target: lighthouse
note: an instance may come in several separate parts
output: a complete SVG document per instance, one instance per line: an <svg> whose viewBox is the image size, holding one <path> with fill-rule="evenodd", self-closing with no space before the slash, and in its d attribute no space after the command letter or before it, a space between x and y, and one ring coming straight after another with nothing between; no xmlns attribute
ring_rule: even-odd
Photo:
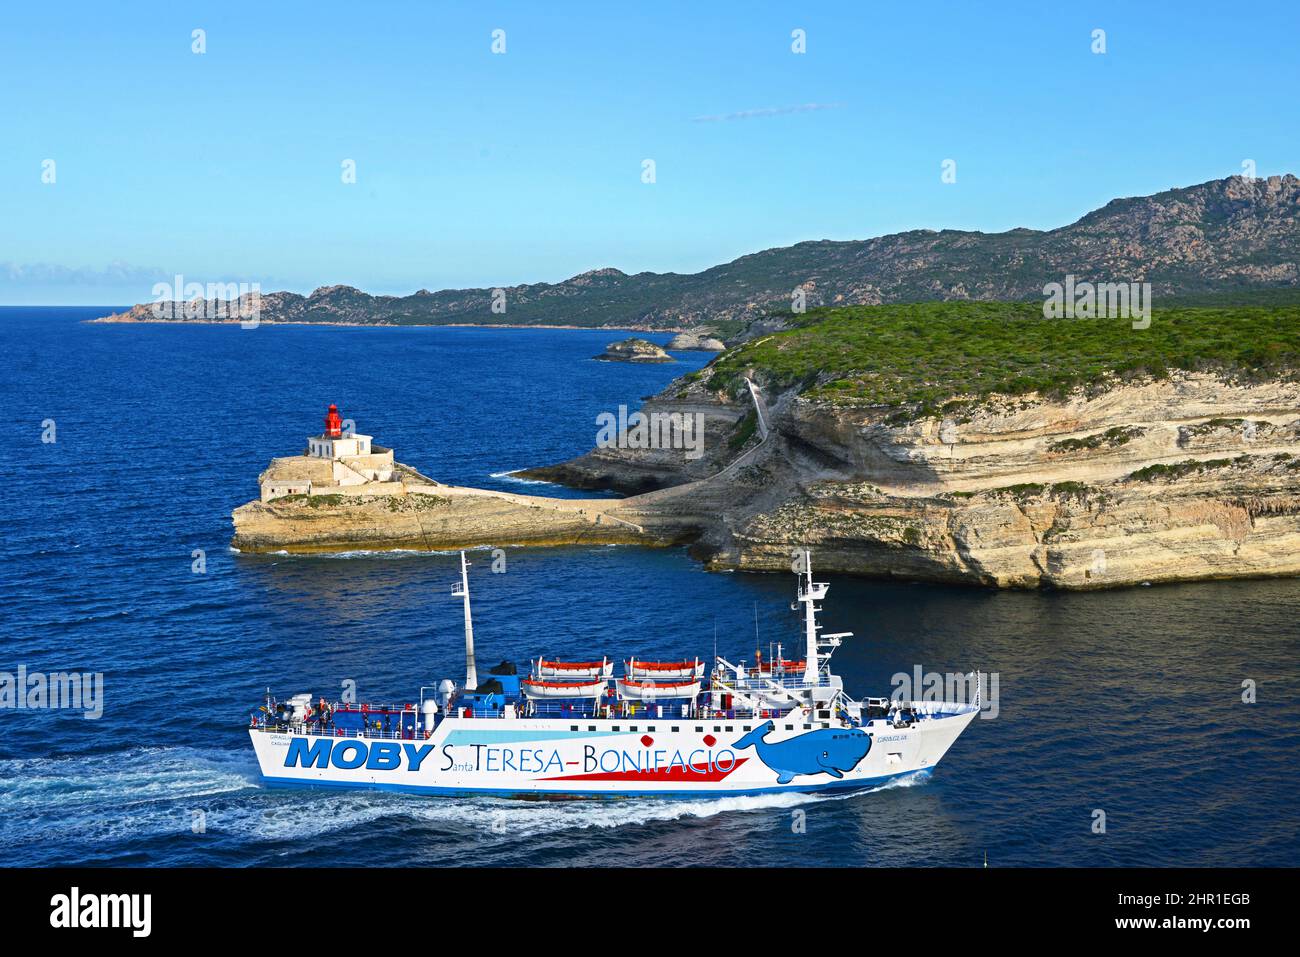
<svg viewBox="0 0 1300 957"><path fill-rule="evenodd" d="M371 436L359 434L350 429L345 432L342 418L336 403L330 403L324 421L324 430L320 435L308 437L308 456L336 460L352 457L371 455Z"/></svg>
<svg viewBox="0 0 1300 957"><path fill-rule="evenodd" d="M259 477L262 502L293 495L339 494L351 491L370 494L405 494L395 463L392 449L373 444L371 436L358 433L345 423L337 404L329 403L324 420L324 427L320 434L308 436L306 450L300 455L273 459L270 468Z"/></svg>
<svg viewBox="0 0 1300 957"><path fill-rule="evenodd" d="M325 429L324 436L331 438L342 438L342 421L336 404L331 403L328 408L325 420Z"/></svg>

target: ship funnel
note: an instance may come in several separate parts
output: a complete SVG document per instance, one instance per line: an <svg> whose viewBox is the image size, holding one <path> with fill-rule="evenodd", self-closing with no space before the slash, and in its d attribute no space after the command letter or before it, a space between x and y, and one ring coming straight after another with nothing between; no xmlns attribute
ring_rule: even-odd
<svg viewBox="0 0 1300 957"><path fill-rule="evenodd" d="M437 692L442 701L442 706L445 711L449 710L451 701L455 693L455 687L453 682L449 679L443 679L439 684L437 688Z"/></svg>

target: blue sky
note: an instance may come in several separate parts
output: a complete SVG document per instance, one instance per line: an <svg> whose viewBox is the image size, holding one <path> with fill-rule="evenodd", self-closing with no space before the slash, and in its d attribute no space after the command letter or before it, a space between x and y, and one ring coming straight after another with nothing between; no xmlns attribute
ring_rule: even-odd
<svg viewBox="0 0 1300 957"><path fill-rule="evenodd" d="M152 284L182 272L187 280L260 282L264 290L348 283L375 293L560 280L591 268L693 272L756 250L817 238L863 238L911 228L1052 228L1110 200L1232 175L1252 158L1260 175L1300 171L1300 8L1291 3L1232 9L1219 3L647 3L317 3L6 4L0 17L0 303L114 304L150 300ZM1106 54L1091 53L1093 29L1106 30ZM791 52L793 29L806 30L807 53ZM957 182L940 182L944 159L956 160ZM491 53L493 29L505 30L506 54ZM206 53L191 52L193 29L206 30ZM340 182L345 159L356 161L357 183ZM655 160L656 183L641 182L644 159ZM41 182L46 159L55 160L55 183Z"/></svg>

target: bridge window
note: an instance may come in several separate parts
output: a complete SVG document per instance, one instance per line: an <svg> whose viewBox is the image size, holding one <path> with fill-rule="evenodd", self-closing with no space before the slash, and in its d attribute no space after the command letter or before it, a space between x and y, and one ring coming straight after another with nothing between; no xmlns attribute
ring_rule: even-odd
<svg viewBox="0 0 1300 957"><path fill-rule="evenodd" d="M792 724L786 724L785 726L785 730L789 731L794 729Z"/></svg>
<svg viewBox="0 0 1300 957"><path fill-rule="evenodd" d="M576 726L570 726L570 731L574 732L579 731L579 726L574 725Z"/></svg>
<svg viewBox="0 0 1300 957"><path fill-rule="evenodd" d="M671 729L672 732L678 732L680 731L680 727L678 726L672 726Z"/></svg>
<svg viewBox="0 0 1300 957"><path fill-rule="evenodd" d="M587 729L588 731L592 732L596 731L596 726L588 726Z"/></svg>

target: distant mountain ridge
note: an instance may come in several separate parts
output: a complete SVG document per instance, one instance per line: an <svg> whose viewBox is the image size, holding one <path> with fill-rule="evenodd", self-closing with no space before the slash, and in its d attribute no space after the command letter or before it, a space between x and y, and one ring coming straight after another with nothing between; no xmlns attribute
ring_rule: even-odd
<svg viewBox="0 0 1300 957"><path fill-rule="evenodd" d="M733 331L760 318L790 312L795 289L802 289L806 307L959 299L1018 300L1041 298L1043 286L1069 275L1096 282L1151 282L1154 296L1183 299L1237 293L1249 295L1300 290L1300 179L1291 174L1251 180L1237 176L1141 197L1116 199L1067 226L1047 231L1018 228L1003 232L913 230L865 240L805 242L750 254L695 274L641 272L632 276L612 268L594 269L564 281L503 287L505 312L493 312L494 289L422 290L408 296L372 296L347 285L320 287L307 296L283 291L261 294L259 321L404 325L480 324L672 329L706 326ZM152 304L141 304L103 321L153 321Z"/></svg>

